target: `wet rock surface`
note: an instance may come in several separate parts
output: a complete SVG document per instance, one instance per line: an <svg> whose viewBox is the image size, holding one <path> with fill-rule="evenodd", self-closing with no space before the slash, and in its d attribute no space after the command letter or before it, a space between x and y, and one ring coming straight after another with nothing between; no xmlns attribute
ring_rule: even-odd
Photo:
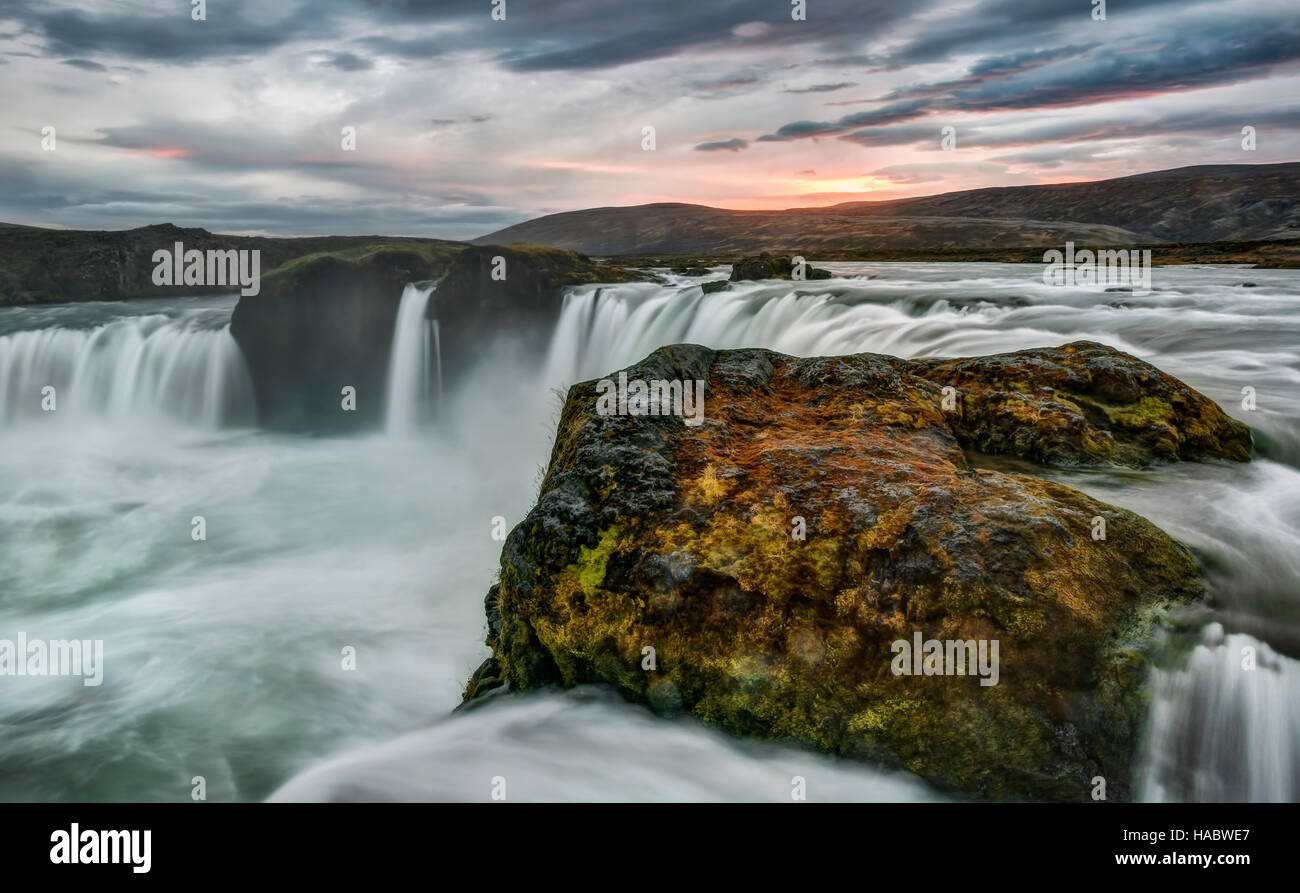
<svg viewBox="0 0 1300 893"><path fill-rule="evenodd" d="M974 469L962 448L1064 462L1140 462L1192 457L1248 458L1250 433L1201 395L1134 357L1092 343L968 360L912 361L877 355L799 359L764 350L717 351L688 344L662 348L626 371L628 379L705 381L704 422L693 428L674 415L610 415L597 412L597 382L576 384L568 395L537 504L506 540L499 579L487 599L491 655L466 686L468 704L488 695L600 682L665 715L687 714L737 734L798 742L838 755L911 770L945 790L984 799L1086 800L1097 775L1107 779L1109 799L1127 799L1154 632L1169 609L1205 594L1200 571L1186 549L1143 518L1034 475ZM895 642L916 640L999 643L996 685L975 675L897 675Z"/></svg>

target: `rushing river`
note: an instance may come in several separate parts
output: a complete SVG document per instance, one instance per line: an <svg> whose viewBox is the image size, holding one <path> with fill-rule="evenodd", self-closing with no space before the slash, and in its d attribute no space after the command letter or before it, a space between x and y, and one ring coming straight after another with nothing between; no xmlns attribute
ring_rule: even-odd
<svg viewBox="0 0 1300 893"><path fill-rule="evenodd" d="M247 372L227 326L234 298L0 308L0 638L104 640L103 683L86 687L78 677L0 678L0 800L188 800L199 776L209 799L488 799L494 776L508 779L510 800L790 800L791 777L804 776L811 800L938 800L914 777L824 758L794 747L738 741L685 720L667 721L593 691L527 698L450 715L466 679L486 654L482 600L500 556L494 520L517 523L533 502L564 385L638 361L657 346L686 341L718 347L762 346L801 355L883 352L902 356L973 355L1089 339L1127 350L1197 387L1255 429L1261 456L1248 465L1190 463L1144 471L1057 471L1051 476L1150 518L1202 554L1217 594L1180 662L1156 673L1138 789L1146 799L1300 801L1300 272L1217 267L1156 268L1150 296L1042 285L1039 267L987 264L824 264L843 278L807 283L747 283L704 297L694 280L579 288L570 293L541 370L508 355L485 355L470 388L446 394L435 425L417 404L439 391L437 332L421 319L427 292L407 289L388 386L388 425L370 436L305 437L258 430ZM44 387L54 388L55 411L42 407Z"/></svg>

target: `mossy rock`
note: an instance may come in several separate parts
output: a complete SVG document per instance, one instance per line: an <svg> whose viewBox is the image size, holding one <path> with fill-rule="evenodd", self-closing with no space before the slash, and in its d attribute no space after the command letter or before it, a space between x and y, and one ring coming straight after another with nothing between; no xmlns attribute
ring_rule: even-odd
<svg viewBox="0 0 1300 893"><path fill-rule="evenodd" d="M602 682L662 713L684 713L740 735L801 742L828 753L910 770L952 793L990 799L1088 800L1095 776L1106 777L1111 800L1129 797L1150 642L1167 609L1205 595L1200 571L1188 551L1145 519L1038 476L974 470L963 455L972 435L960 411L945 411L944 380L959 374L967 393L976 393L980 370L1005 389L1013 369L1040 370L1048 360L1077 376L1075 395L1110 392L1119 411L1088 418L1091 445L1105 432L1116 446L1107 455L1154 455L1146 427L1121 408L1173 425L1190 418L1215 428L1216 443L1241 445L1239 432L1199 403L1208 400L1181 384L1179 411L1165 412L1167 376L1114 350L1115 365L1129 366L1139 390L1130 395L1115 367L1096 363L1100 345L1073 345L953 366L874 355L799 359L764 350L719 351L677 344L626 370L629 379L704 381L704 423L694 428L675 416L600 415L596 381L575 385L568 395L537 504L506 540L499 580L488 598L490 661L466 691L531 690ZM999 641L999 679L991 686L972 675L895 676L891 645L919 633L926 639ZM1029 429L1063 427L1073 409L1057 399L1015 419ZM1067 457L1107 458L1082 442ZM655 670L641 669L646 647L655 648ZM1006 449L1039 441L1010 434ZM1097 518L1105 519L1106 539L1094 539Z"/></svg>
<svg viewBox="0 0 1300 893"><path fill-rule="evenodd" d="M1062 346L965 359L916 361L913 372L936 384L955 388L959 411L948 420L957 438L980 452L1015 455L1052 464L1108 464L1138 466L1154 462L1212 458L1246 461L1252 452L1249 427L1227 416L1215 402L1146 362L1095 342L1076 342Z"/></svg>

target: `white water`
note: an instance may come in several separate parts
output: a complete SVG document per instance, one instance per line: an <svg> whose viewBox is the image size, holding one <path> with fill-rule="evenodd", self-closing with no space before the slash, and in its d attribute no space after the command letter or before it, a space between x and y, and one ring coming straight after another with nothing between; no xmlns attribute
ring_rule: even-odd
<svg viewBox="0 0 1300 893"><path fill-rule="evenodd" d="M199 311L177 315L155 314L123 317L88 328L49 327L0 335L0 423L45 417L50 421L74 421L96 416L126 421L177 420L211 429L252 423L254 414L252 387L243 358L226 325L214 328L210 313Z"/></svg>
<svg viewBox="0 0 1300 893"><path fill-rule="evenodd" d="M1151 799L1299 799L1296 766L1300 584L1300 274L1215 268L1157 269L1152 297L1042 287L1036 266L830 265L866 277L805 284L751 282L705 301L691 282L577 289L554 336L549 372L524 365L507 352L485 357L468 390L451 390L437 429L413 423L402 437L289 437L243 428L233 412L219 428L205 396L232 368L212 361L212 339L193 338L171 367L196 370L177 401L63 402L52 415L11 400L27 360L0 365L7 410L0 423L0 637L103 638L106 652L105 684L89 689L72 679L7 678L0 708L0 799L189 800L191 777L204 775L212 799L375 799L487 799L492 775L510 778L512 800L788 799L791 775L808 777L810 799L933 799L916 781L776 745L755 748L687 721L666 722L628 705L577 695L494 704L448 717L468 676L485 655L482 600L497 566L501 544L490 536L495 515L517 524L533 500L556 418L550 388L634 362L659 345L687 339L720 347L767 346L795 353L856 351L966 355L1092 338L1128 350L1191 382L1267 436L1271 457L1245 466L1191 463L1143 472L1058 472L1059 479L1146 515L1209 556L1221 597L1205 620L1226 627L1226 644L1202 646L1184 666L1153 678L1152 723L1142 790ZM0 339L57 340L111 325L151 332L223 334L233 300L204 300L0 309ZM1259 641L1260 669L1247 679L1231 658L1248 642ZM1242 384L1257 388L1259 410L1246 413L1239 404ZM124 376L112 393L160 393ZM191 517L207 518L208 540L191 540ZM162 368L128 361L96 357L116 370ZM357 670L341 669L341 648L357 648Z"/></svg>
<svg viewBox="0 0 1300 893"><path fill-rule="evenodd" d="M435 287L408 284L403 291L398 308L391 347L387 386L386 423L389 433L411 433L425 420L434 378L432 364L434 360L433 329L434 322L425 318L428 302ZM441 383L440 353L439 349L438 385Z"/></svg>
<svg viewBox="0 0 1300 893"><path fill-rule="evenodd" d="M705 730L692 720L667 720L622 704L616 695L597 689L577 689L566 693L533 697L516 704L488 704L384 744L346 753L296 777L269 798L274 801L487 801L495 778L504 778L509 802L621 802L792 802L792 778L803 777L808 799L817 802L877 802L941 800L907 772L887 773L792 748L758 742L739 741L720 732Z"/></svg>
<svg viewBox="0 0 1300 893"><path fill-rule="evenodd" d="M1151 801L1187 800L1210 801L1286 802L1300 798L1300 712L1295 701L1300 690L1300 664L1276 654L1271 648L1244 634L1226 635L1221 624L1213 623L1205 629L1183 672L1154 672L1154 695L1149 742L1142 772L1142 797ZM1217 733L1204 734L1208 727Z"/></svg>

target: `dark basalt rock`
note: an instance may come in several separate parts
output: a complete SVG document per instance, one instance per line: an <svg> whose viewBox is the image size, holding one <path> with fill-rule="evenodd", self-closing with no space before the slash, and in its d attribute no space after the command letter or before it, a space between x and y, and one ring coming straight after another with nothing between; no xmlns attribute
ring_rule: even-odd
<svg viewBox="0 0 1300 893"><path fill-rule="evenodd" d="M246 359L254 385L261 424L272 428L346 430L374 425L382 418L385 408L387 368L397 309L404 286L409 282L432 279L445 270L457 246L438 249L381 248L359 256L328 254L302 259L264 277L262 294L240 299L231 318L231 331ZM343 387L356 387L356 411L342 411Z"/></svg>
<svg viewBox="0 0 1300 893"><path fill-rule="evenodd" d="M429 302L428 317L439 319L444 374L451 381L468 370L480 354L491 349L495 339L509 338L513 355L524 357L541 356L561 310L565 287L593 283L614 283L636 281L659 281L653 274L597 263L577 252L521 244L509 246L474 246L456 255Z"/></svg>
<svg viewBox="0 0 1300 893"><path fill-rule="evenodd" d="M792 257L778 256L765 253L758 256L743 258L733 264L730 281L773 279L793 279L794 266ZM804 279L809 280L830 279L833 274L826 270L805 266Z"/></svg>
<svg viewBox="0 0 1300 893"><path fill-rule="evenodd" d="M499 580L487 600L491 657L468 684L466 698L598 682L665 714L685 713L740 735L799 741L829 753L910 769L945 790L992 799L1088 800L1096 775L1107 779L1109 799L1128 798L1154 632L1169 609L1204 595L1201 573L1187 550L1143 518L1034 475L977 470L967 463L963 448L992 445L1011 453L1068 462L1247 456L1248 432L1204 397L1139 360L1100 345L1084 343L993 357L912 362L878 355L799 359L764 350L717 351L689 344L663 348L627 370L628 378L706 381L704 424L690 428L675 416L615 416L598 414L596 382L577 384L568 394L538 502L505 541ZM924 639L999 641L1000 679L989 687L968 675L895 676L891 643ZM952 381L962 392L955 411L944 411L944 389ZM646 647L655 648L655 669L642 669ZM1106 539L1095 539L1096 519L1105 520Z"/></svg>

